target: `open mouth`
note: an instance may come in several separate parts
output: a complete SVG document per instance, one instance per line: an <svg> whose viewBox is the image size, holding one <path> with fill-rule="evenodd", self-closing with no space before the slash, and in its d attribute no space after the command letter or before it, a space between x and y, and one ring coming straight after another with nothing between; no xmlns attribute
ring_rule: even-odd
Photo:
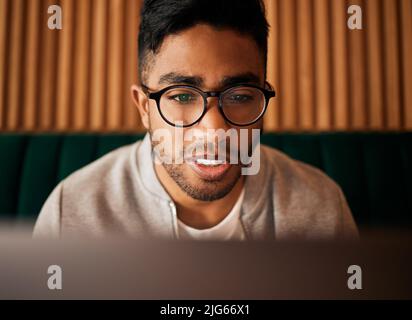
<svg viewBox="0 0 412 320"><path fill-rule="evenodd" d="M195 158L187 159L186 163L190 166L193 171L201 178L205 180L212 181L221 179L226 173L230 169L231 165L227 161L218 159L213 159L199 158Z"/></svg>
<svg viewBox="0 0 412 320"><path fill-rule="evenodd" d="M195 160L197 164L203 165L206 166L218 166L223 164L226 162L223 160L217 160L203 159L199 158Z"/></svg>

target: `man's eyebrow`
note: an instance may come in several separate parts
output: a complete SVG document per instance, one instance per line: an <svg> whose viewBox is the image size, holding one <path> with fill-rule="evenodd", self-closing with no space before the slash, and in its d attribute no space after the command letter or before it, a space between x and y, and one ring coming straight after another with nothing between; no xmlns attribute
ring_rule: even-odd
<svg viewBox="0 0 412 320"><path fill-rule="evenodd" d="M204 81L202 77L196 76L190 76L177 73L171 72L161 76L159 79L159 85L164 85L183 84L190 85L198 87L202 87ZM241 83L249 83L259 85L261 81L259 77L255 74L251 72L248 72L230 76L225 76L220 82L220 87L225 88Z"/></svg>
<svg viewBox="0 0 412 320"><path fill-rule="evenodd" d="M161 76L159 80L159 85L166 84L166 85L177 84L185 84L194 86L201 87L203 83L203 79L201 77L195 76L188 76L180 74L174 72L170 72Z"/></svg>
<svg viewBox="0 0 412 320"><path fill-rule="evenodd" d="M222 81L221 80L221 85L223 88L232 86L241 83L247 83L259 85L261 82L260 77L255 74L251 72L246 72L248 73L244 73L237 75L224 77Z"/></svg>

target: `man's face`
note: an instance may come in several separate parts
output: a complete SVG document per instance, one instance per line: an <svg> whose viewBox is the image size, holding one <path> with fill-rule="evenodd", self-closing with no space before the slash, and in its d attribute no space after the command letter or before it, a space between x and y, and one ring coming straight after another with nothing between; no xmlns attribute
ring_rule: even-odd
<svg viewBox="0 0 412 320"><path fill-rule="evenodd" d="M239 34L230 30L219 30L207 25L198 25L174 35L167 36L161 46L159 51L153 58L149 58L149 67L144 84L152 91L158 91L171 85L181 84L194 86L205 91L219 91L239 83L248 83L263 86L264 82L264 59L258 47L251 37ZM241 176L241 167L237 164L225 164L218 166L203 165L196 162L185 161L181 164L162 164L168 174L180 188L193 198L205 201L212 201L222 198L230 192ZM227 123L218 109L218 98L208 98L208 107L207 112L200 121L191 127L177 130L183 130L183 135L194 129L206 135L208 129L219 129L228 130L232 128L238 131L242 128L250 131L254 128L261 128L262 120L248 127L236 127ZM168 124L162 119L154 100L149 99L144 102L145 106L142 116L143 122L149 131L152 137L154 132L159 129L167 130L175 144L176 128ZM183 149L187 148L191 141L184 141ZM159 143L152 140L152 147ZM175 150L174 144L171 150ZM175 157L174 152L171 157Z"/></svg>

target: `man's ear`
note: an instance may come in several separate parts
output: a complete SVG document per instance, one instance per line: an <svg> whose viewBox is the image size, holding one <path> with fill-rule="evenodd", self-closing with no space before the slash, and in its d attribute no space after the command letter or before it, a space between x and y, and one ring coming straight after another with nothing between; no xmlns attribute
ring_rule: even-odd
<svg viewBox="0 0 412 320"><path fill-rule="evenodd" d="M148 131L149 127L149 101L147 95L145 94L140 86L134 84L134 85L131 86L131 93L132 99L134 103L138 109L142 122L144 126Z"/></svg>

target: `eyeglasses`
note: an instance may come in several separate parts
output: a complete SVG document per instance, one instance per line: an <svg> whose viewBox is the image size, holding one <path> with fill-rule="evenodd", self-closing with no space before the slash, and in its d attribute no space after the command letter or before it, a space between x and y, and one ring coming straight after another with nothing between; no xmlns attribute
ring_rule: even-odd
<svg viewBox="0 0 412 320"><path fill-rule="evenodd" d="M142 86L149 98L155 100L160 114L164 121L172 126L179 127L188 127L198 123L207 112L207 98L212 97L219 98L218 103L219 111L227 122L236 126L249 126L261 119L265 112L270 98L275 97L275 92L268 82L266 85L269 89L265 89L251 84L239 84L226 89L222 91L212 91L206 92L196 87L185 85L173 85L156 92L150 92L149 88L143 85Z"/></svg>

